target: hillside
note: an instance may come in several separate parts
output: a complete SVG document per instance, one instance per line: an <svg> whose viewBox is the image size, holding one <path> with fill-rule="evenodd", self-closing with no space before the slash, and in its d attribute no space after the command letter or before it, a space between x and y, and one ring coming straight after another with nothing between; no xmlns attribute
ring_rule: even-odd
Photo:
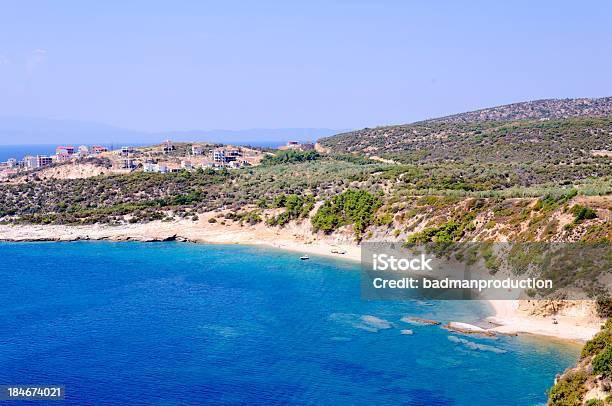
<svg viewBox="0 0 612 406"><path fill-rule="evenodd" d="M330 151L337 153L353 153L379 156L405 163L435 163L458 162L465 164L472 163L525 164L547 163L567 165L596 165L609 166L612 147L612 97L602 99L582 99L546 100L514 104L404 125L388 126L358 130L320 139L319 144Z"/></svg>
<svg viewBox="0 0 612 406"><path fill-rule="evenodd" d="M431 120L450 123L464 123L480 121L504 121L527 120L552 119L562 119L574 117L604 117L612 115L612 97L605 97L603 98L552 99L546 99L516 103L462 113Z"/></svg>

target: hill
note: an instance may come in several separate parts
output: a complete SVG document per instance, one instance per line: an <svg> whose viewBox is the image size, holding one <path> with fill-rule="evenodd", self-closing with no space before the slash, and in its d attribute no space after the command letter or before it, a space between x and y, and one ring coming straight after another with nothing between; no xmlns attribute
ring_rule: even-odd
<svg viewBox="0 0 612 406"><path fill-rule="evenodd" d="M609 162L612 146L612 97L597 99L585 99L543 100L508 105L409 124L364 129L345 133L318 140L321 146L338 153L353 153L379 156L405 163L446 162L469 162L522 163L544 162L575 164Z"/></svg>
<svg viewBox="0 0 612 406"><path fill-rule="evenodd" d="M606 97L602 98L553 99L546 99L516 103L462 113L431 120L432 121L453 122L458 123L460 122L495 121L533 120L546 119L561 119L575 117L604 117L612 115L612 97Z"/></svg>

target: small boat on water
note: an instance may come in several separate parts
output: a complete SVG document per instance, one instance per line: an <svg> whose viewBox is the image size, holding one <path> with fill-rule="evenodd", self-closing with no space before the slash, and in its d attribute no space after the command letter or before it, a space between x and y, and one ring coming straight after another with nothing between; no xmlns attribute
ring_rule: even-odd
<svg viewBox="0 0 612 406"><path fill-rule="evenodd" d="M300 257L300 260L308 260L309 258L309 256L308 255L304 255Z"/></svg>

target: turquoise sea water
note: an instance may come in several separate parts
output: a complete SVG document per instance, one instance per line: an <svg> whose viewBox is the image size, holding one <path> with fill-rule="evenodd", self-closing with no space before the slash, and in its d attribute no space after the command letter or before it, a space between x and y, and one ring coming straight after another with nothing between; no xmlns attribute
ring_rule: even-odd
<svg viewBox="0 0 612 406"><path fill-rule="evenodd" d="M476 321L488 311L478 302L365 302L360 299L359 269L356 264L316 257L301 262L294 253L256 247L170 243L75 242L71 243L0 243L0 384L65 384L68 404L240 404L513 405L544 404L545 392L557 374L577 360L578 348L535 338L505 337L494 340L452 334L436 326L412 326L400 321L403 316L417 316L445 321ZM401 329L413 329L413 335L401 335Z"/></svg>

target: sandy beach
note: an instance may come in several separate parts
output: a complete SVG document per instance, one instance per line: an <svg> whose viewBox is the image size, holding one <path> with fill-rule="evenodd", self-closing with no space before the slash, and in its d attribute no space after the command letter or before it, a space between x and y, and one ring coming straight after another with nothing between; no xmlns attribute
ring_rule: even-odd
<svg viewBox="0 0 612 406"><path fill-rule="evenodd" d="M586 301L582 307L579 303L570 314L560 314L548 317L531 315L526 310L521 308L521 303L516 300L492 300L488 302L493 309L495 314L487 318L487 321L497 326L490 330L500 333L525 333L560 338L575 341L586 341L593 337L601 328L603 321L589 314L592 304Z"/></svg>
<svg viewBox="0 0 612 406"><path fill-rule="evenodd" d="M262 224L249 226L232 223L225 224L208 222L208 217L202 216L198 221L184 220L169 222L158 221L149 223L114 226L96 224L80 226L50 225L0 225L0 241L67 241L90 240L133 241L183 241L196 243L261 245L293 251L297 254L319 255L360 262L361 258L361 249L348 237L331 237L311 234L307 226L293 225L281 229L267 227ZM492 300L487 302L491 307L493 314L485 320L493 325L491 331L503 334L532 334L574 341L586 341L599 331L603 321L588 314L593 304L586 301L583 307L577 306L571 311L555 316L557 323L553 323L553 318L533 315L516 300Z"/></svg>

